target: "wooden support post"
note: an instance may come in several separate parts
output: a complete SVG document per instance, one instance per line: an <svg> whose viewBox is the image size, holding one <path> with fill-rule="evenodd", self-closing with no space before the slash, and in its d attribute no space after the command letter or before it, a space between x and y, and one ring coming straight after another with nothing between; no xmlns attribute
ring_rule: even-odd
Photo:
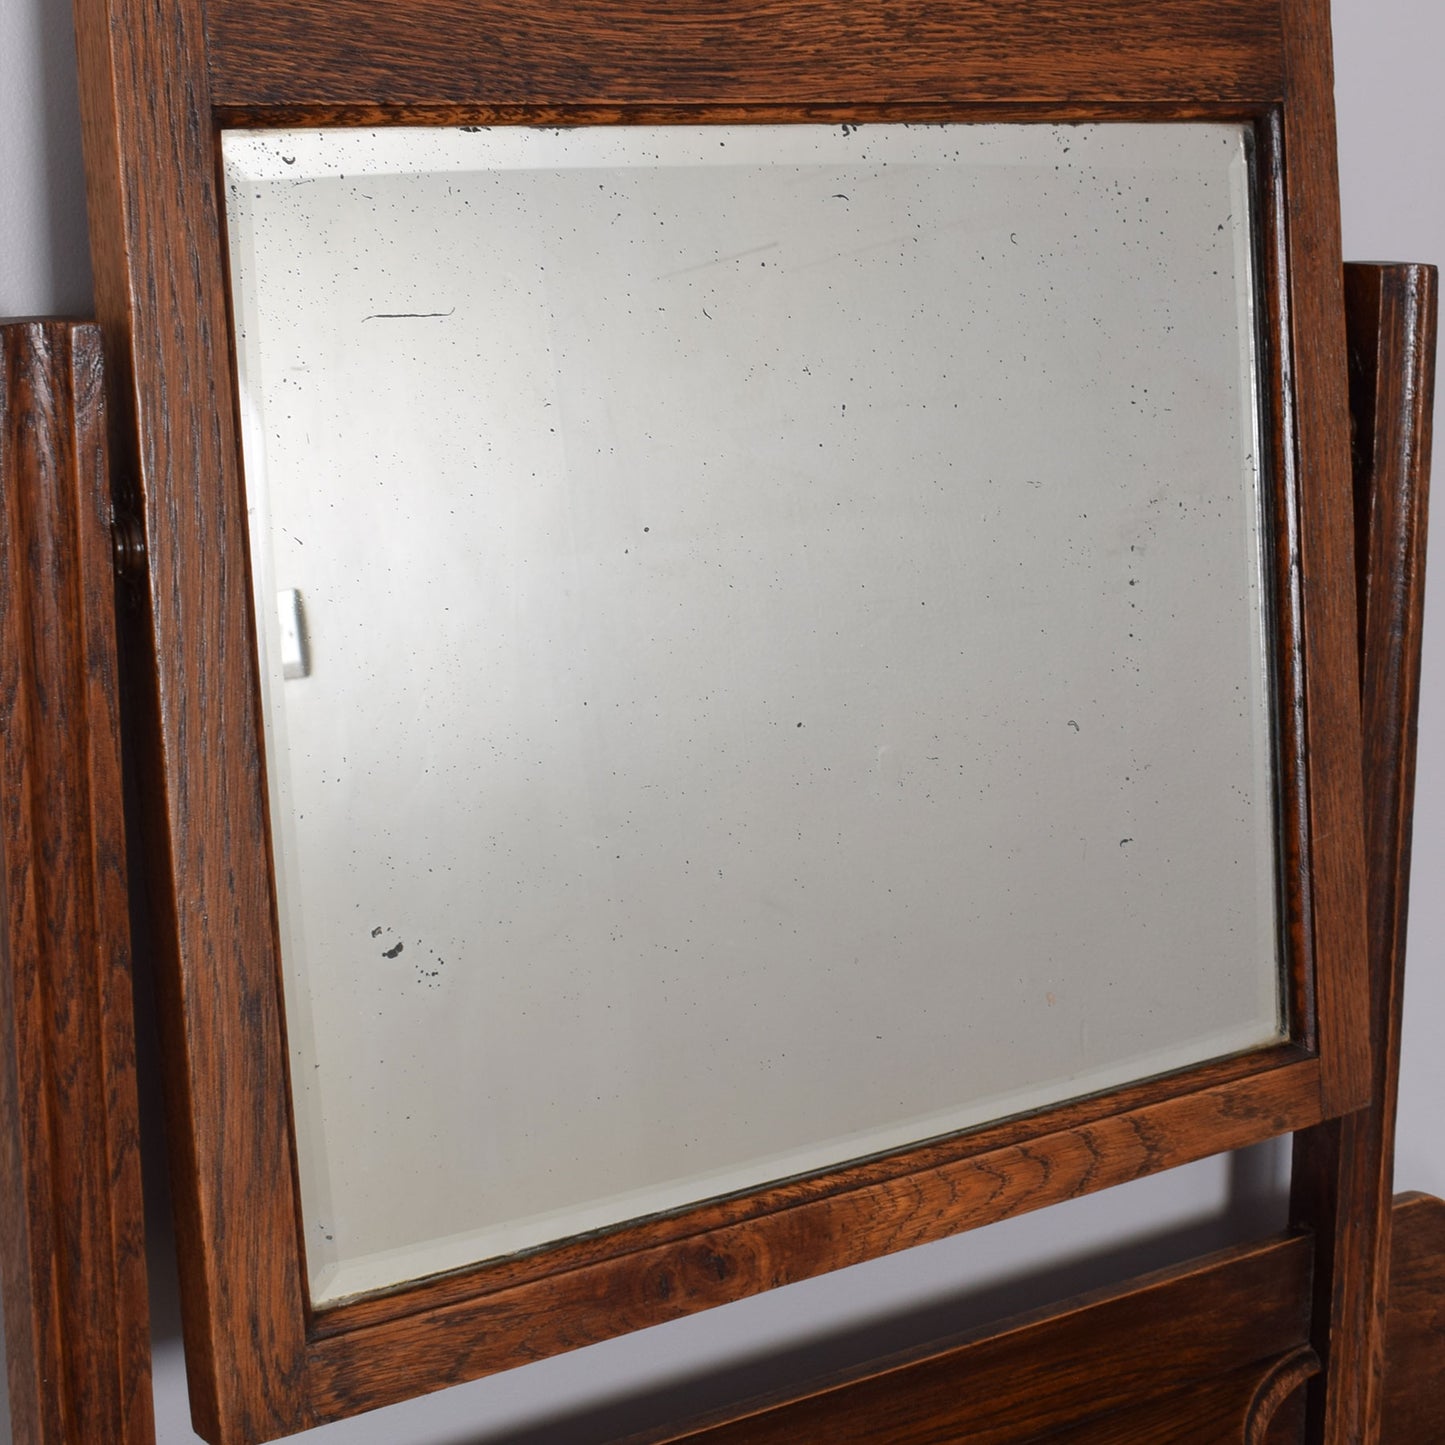
<svg viewBox="0 0 1445 1445"><path fill-rule="evenodd" d="M1366 1108L1295 1136L1292 1221L1317 1235L1314 1345L1326 1364L1311 1404L1310 1439L1328 1445L1362 1445L1379 1437L1391 1236L1391 1196L1417 721L1437 299L1437 270L1423 265L1354 265L1345 268L1357 531L1372 1038L1375 1042L1372 1100Z"/></svg>
<svg viewBox="0 0 1445 1445"><path fill-rule="evenodd" d="M154 1439L138 1132L114 623L114 580L100 334L93 325L37 321L0 326L0 858L0 1265L14 1445L148 1445Z"/></svg>

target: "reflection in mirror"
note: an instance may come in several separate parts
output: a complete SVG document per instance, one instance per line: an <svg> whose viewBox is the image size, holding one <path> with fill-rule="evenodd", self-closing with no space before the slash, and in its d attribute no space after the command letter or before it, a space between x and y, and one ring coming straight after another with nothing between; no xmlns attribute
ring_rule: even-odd
<svg viewBox="0 0 1445 1445"><path fill-rule="evenodd" d="M325 1302L845 1161L1275 1040L1282 1033L1270 680L1247 132L1237 125L758 127L228 132L224 142L248 496L298 1151L313 1300Z"/></svg>

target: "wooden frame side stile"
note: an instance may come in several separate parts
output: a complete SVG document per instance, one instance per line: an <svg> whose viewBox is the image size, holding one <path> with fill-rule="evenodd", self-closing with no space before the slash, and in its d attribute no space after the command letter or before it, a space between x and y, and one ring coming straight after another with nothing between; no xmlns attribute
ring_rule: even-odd
<svg viewBox="0 0 1445 1445"><path fill-rule="evenodd" d="M198 1430L216 1439L270 1439L306 1424L303 1385L305 1304L300 1275L296 1232L279 993L271 962L271 925L257 697L250 675L250 595L233 405L220 382L229 352L215 162L200 6L189 0L157 7L123 0L78 0L75 6L83 130L97 306L120 424L140 486L148 564L147 605L157 634L201 638L206 660L182 677L159 678L152 659L136 659L154 724L142 764L146 775L147 884L155 926L170 1154L177 1183L176 1228L184 1295L183 1323L192 1411ZM198 776L179 763L195 745L206 748L222 767ZM176 405L156 408L152 399L167 393Z"/></svg>
<svg viewBox="0 0 1445 1445"><path fill-rule="evenodd" d="M16 1445L70 1445L77 1440L147 1445L154 1439L133 1027L114 622L110 487L99 333L91 324L33 321L0 326L0 1039L0 1284L3 1288L11 1411Z"/></svg>
<svg viewBox="0 0 1445 1445"><path fill-rule="evenodd" d="M1280 399L1293 395L1293 427L1286 419L1284 442L1299 447L1294 473L1300 477L1302 543L1305 560L1303 615L1308 655L1338 657L1341 638L1349 638L1349 655L1355 656L1356 623L1351 489L1349 483L1349 397L1345 364L1345 322L1329 9L1313 0L1284 0L1287 95L1284 124L1294 383ZM1330 1116L1360 1108L1370 1096L1370 1036L1358 1023L1368 1012L1369 984L1362 881L1354 870L1337 870L1338 854L1316 859L1311 882L1314 916L1332 919L1329 929L1315 929L1314 945L1319 957L1316 1005L1324 1071L1325 1113ZM1307 669L1304 686L1310 743L1307 752L1311 828L1316 839L1341 830L1360 838L1363 814L1360 749L1344 740L1359 735L1360 700L1354 670L1336 667Z"/></svg>
<svg viewBox="0 0 1445 1445"><path fill-rule="evenodd" d="M75 0L98 305L141 496L149 562L147 598L155 644L147 805L188 1359L196 1427L216 1442L262 1440L1300 1127L1364 1103L1369 1085L1359 834L1360 787L1337 201L1333 170L1326 0L1173 0L1152 8L1116 0L1083 9L1058 1L1004 12L983 0L919 4L915 25L899 28L883 0L848 7L756 0L725 21L709 8L587 1L558 28L543 6L213 0ZM1277 458L1300 489L1279 531L1304 580L1282 605L1304 636L1287 712L1304 740L1297 813L1308 818L1311 867L1290 936L1319 959L1315 996L1297 980L1298 1042L905 1151L311 1314L303 1287L247 555L217 175L222 123L461 122L1186 117L1204 115L1278 125L1265 284L1292 328L1271 351ZM536 64L509 63L518 46L532 48Z"/></svg>

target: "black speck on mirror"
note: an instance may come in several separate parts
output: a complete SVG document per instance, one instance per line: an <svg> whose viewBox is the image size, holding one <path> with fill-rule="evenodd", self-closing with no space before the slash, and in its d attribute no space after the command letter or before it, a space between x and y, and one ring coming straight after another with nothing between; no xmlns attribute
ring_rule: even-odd
<svg viewBox="0 0 1445 1445"><path fill-rule="evenodd" d="M892 1147L1274 1040L1281 1030L1247 135L1238 125L413 129L225 135L245 450L301 1171L314 1299L328 1301ZM286 594L305 595L306 673L286 675L282 626Z"/></svg>

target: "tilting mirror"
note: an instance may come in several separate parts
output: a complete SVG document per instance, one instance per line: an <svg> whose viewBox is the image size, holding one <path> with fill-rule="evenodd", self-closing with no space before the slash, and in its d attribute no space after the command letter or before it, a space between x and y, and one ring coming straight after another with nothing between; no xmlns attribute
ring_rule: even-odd
<svg viewBox="0 0 1445 1445"><path fill-rule="evenodd" d="M223 138L245 468L306 1256L318 1305L838 1164L1279 1040L1284 1034L1270 558L1274 486L1264 462L1251 126L1201 124L813 125L230 131Z"/></svg>
<svg viewBox="0 0 1445 1445"><path fill-rule="evenodd" d="M1351 499L1326 0L1093 0L1086 6L876 0L731 6L627 0L422 6L409 0L77 0L99 306L135 446L123 465L146 554L136 607L153 685L137 705L191 1395L198 1431L223 1445L269 1439L1335 1118L1370 1092Z"/></svg>

